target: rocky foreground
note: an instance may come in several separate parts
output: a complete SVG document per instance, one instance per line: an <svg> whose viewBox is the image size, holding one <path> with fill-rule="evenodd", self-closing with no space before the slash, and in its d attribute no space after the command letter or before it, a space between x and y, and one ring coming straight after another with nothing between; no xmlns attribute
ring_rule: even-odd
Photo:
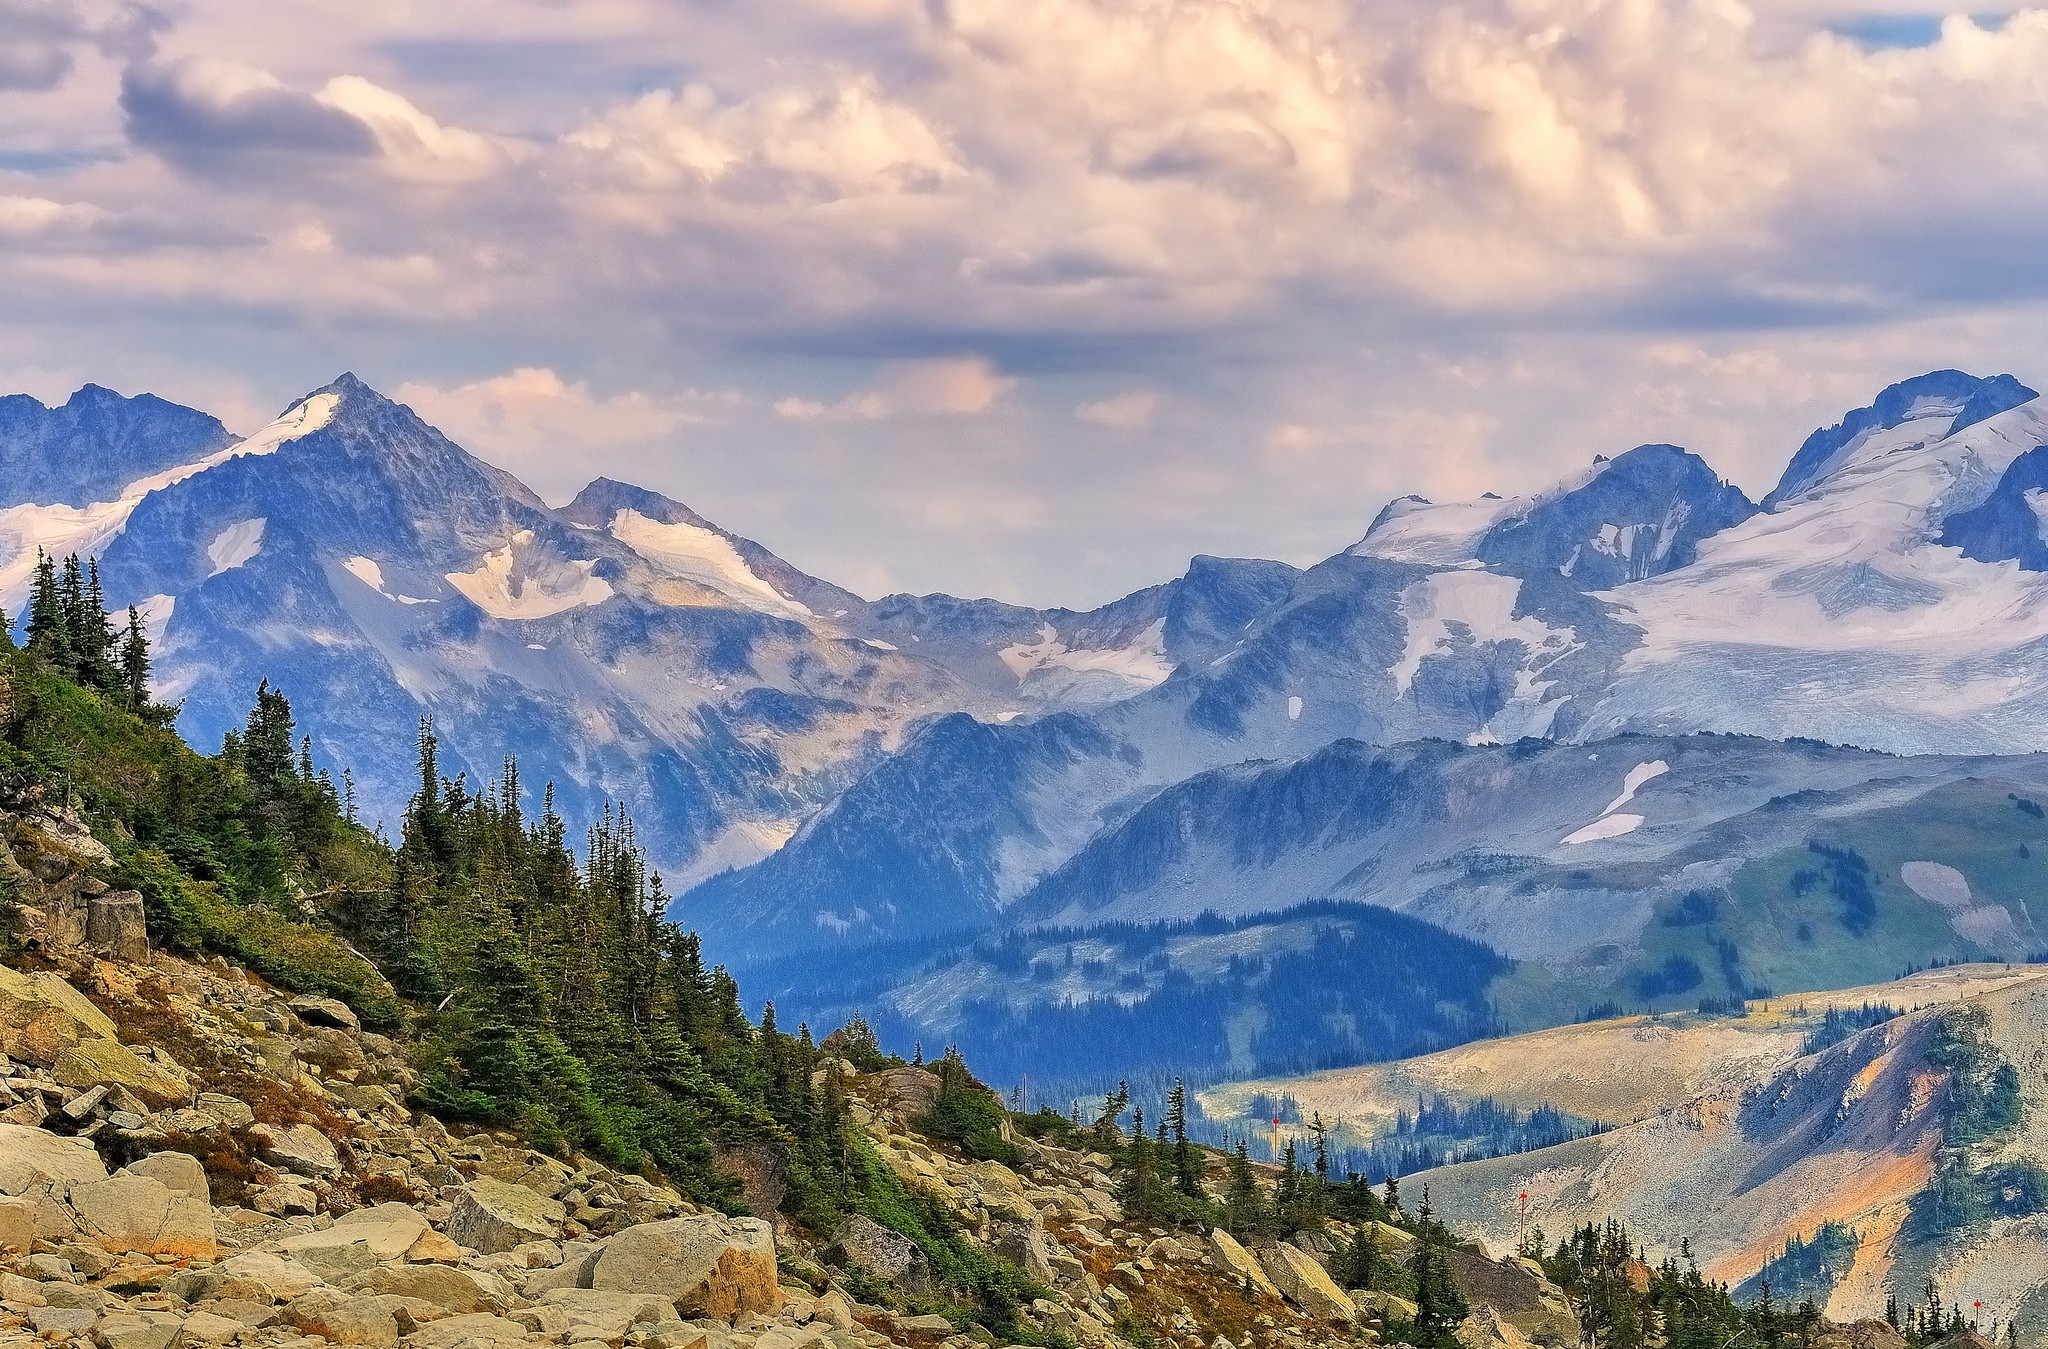
<svg viewBox="0 0 2048 1349"><path fill-rule="evenodd" d="M22 952L0 971L0 1344L35 1341L110 1349L338 1344L436 1349L534 1344L672 1349L967 1349L999 1340L943 1303L924 1253L904 1236L861 1216L820 1240L784 1219L735 1218L701 1208L655 1180L532 1151L507 1133L453 1131L406 1104L416 1077L397 1042L363 1028L343 1002L287 994L225 961L192 962L149 949L139 896L111 891L91 873L105 853L73 816L0 817L0 877L19 902L11 923ZM1174 1232L1124 1221L1104 1157L1015 1138L1020 1166L971 1160L918 1128L940 1090L936 1076L909 1066L867 1073L832 1058L871 1145L903 1182L940 1197L971 1241L1021 1267L1043 1290L1020 1318L1034 1337L1051 1345L1179 1344L1189 1349L1254 1349L1376 1339L1380 1315L1413 1315L1397 1298L1341 1290L1326 1271L1341 1228L1252 1252L1222 1232ZM1569 1306L1528 1262L1453 1253L1477 1309L1467 1334L1480 1347L1577 1338ZM773 1215L783 1192L774 1169L740 1152L724 1160L746 1180L749 1207ZM1384 1248L1395 1257L1412 1237L1381 1225Z"/></svg>

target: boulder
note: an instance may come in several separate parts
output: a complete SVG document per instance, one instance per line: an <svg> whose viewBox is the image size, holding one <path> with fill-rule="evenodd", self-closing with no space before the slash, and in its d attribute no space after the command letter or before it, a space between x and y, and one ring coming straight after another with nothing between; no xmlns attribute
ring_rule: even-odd
<svg viewBox="0 0 2048 1349"><path fill-rule="evenodd" d="M123 1175L73 1185L68 1200L84 1234L107 1250L118 1253L128 1251L184 1257L213 1257L217 1251L213 1213L208 1201L168 1187L147 1175Z"/></svg>
<svg viewBox="0 0 2048 1349"><path fill-rule="evenodd" d="M754 1219L722 1219L709 1214L631 1226L605 1243L590 1268L590 1289L661 1294L684 1316L717 1318L729 1323L748 1313L772 1311L781 1304L773 1231L767 1223Z"/></svg>
<svg viewBox="0 0 2048 1349"><path fill-rule="evenodd" d="M875 1075L875 1083L890 1108L906 1118L914 1119L929 1114L936 1102L941 1085L937 1076L921 1068L901 1067Z"/></svg>
<svg viewBox="0 0 2048 1349"><path fill-rule="evenodd" d="M272 1165L306 1176L320 1178L339 1174L342 1168L335 1146L325 1135L310 1125L298 1124L283 1127L267 1125L255 1125L249 1131L263 1159Z"/></svg>
<svg viewBox="0 0 2048 1349"><path fill-rule="evenodd" d="M1362 1315L1370 1315L1383 1320L1413 1321L1420 1311L1417 1304L1392 1293L1376 1291L1357 1291L1352 1294L1355 1303Z"/></svg>
<svg viewBox="0 0 2048 1349"><path fill-rule="evenodd" d="M0 1123L0 1195L22 1195L38 1176L64 1181L106 1180L108 1173L89 1139L55 1135L39 1128Z"/></svg>
<svg viewBox="0 0 2048 1349"><path fill-rule="evenodd" d="M675 1312L670 1300L658 1294L594 1289L558 1289L546 1293L540 1300L543 1305L559 1307L567 1317L566 1341L573 1345L581 1341L594 1340L613 1345L619 1344L633 1325L671 1320Z"/></svg>
<svg viewBox="0 0 2048 1349"><path fill-rule="evenodd" d="M144 1157L123 1168L121 1174L144 1176L157 1181L172 1191L184 1193L210 1205L211 1197L205 1169L196 1157L180 1152L159 1152Z"/></svg>
<svg viewBox="0 0 2048 1349"><path fill-rule="evenodd" d="M499 1316L479 1313L456 1315L422 1325L404 1338L405 1349L481 1349L485 1346L502 1344L508 1346L523 1343L528 1333L526 1327L515 1321Z"/></svg>
<svg viewBox="0 0 2048 1349"><path fill-rule="evenodd" d="M1307 1316L1332 1321L1351 1321L1356 1315L1356 1305L1330 1278L1326 1270L1312 1256L1293 1245L1281 1244L1261 1251L1261 1263L1283 1297Z"/></svg>
<svg viewBox="0 0 2048 1349"><path fill-rule="evenodd" d="M273 1300L289 1302L301 1297L318 1287L323 1281L319 1275L296 1260L275 1251L253 1250L237 1254L215 1266L215 1271L227 1278L243 1282L261 1289Z"/></svg>
<svg viewBox="0 0 2048 1349"><path fill-rule="evenodd" d="M403 1205L389 1204L347 1214L325 1229L286 1236L273 1243L279 1252L327 1282L338 1284L384 1261L401 1259L428 1226L422 1215Z"/></svg>
<svg viewBox="0 0 2048 1349"><path fill-rule="evenodd" d="M94 1338L102 1349L173 1349L184 1332L184 1319L174 1314L161 1311L130 1311L113 1313L102 1318L94 1329Z"/></svg>
<svg viewBox="0 0 2048 1349"><path fill-rule="evenodd" d="M125 1088L154 1108L185 1105L193 1099L192 1089L182 1077L155 1063L146 1060L113 1039L84 1039L64 1049L57 1057L51 1073L60 1084L83 1089L102 1085Z"/></svg>
<svg viewBox="0 0 2048 1349"><path fill-rule="evenodd" d="M27 1254L36 1237L38 1228L35 1206L29 1201L17 1198L0 1199L0 1253Z"/></svg>
<svg viewBox="0 0 2048 1349"><path fill-rule="evenodd" d="M45 1305L28 1309L27 1317L30 1326L40 1335L46 1338L81 1337L90 1334L100 1319L99 1311L89 1307L62 1307Z"/></svg>
<svg viewBox="0 0 2048 1349"><path fill-rule="evenodd" d="M389 1349L397 1344L401 1334L399 1312L407 1305L404 1298L380 1295L352 1296L321 1288L294 1300L285 1310L285 1319L303 1334L321 1336L332 1344L366 1346L372 1349ZM411 1319L408 1313L406 1329L411 1329Z"/></svg>
<svg viewBox="0 0 2048 1349"><path fill-rule="evenodd" d="M994 1242L995 1253L1016 1265L1037 1282L1049 1286L1055 1283L1057 1277L1050 1263L1050 1251L1044 1230L1037 1225L1019 1222L1003 1225Z"/></svg>
<svg viewBox="0 0 2048 1349"><path fill-rule="evenodd" d="M51 1067L63 1051L86 1039L116 1040L118 1034L112 1021L78 991L56 975L45 972L26 974L0 965L0 1053L40 1067Z"/></svg>
<svg viewBox="0 0 2048 1349"><path fill-rule="evenodd" d="M1495 1307L1481 1303L1459 1327L1456 1333L1458 1341L1466 1349L1530 1349L1530 1341L1517 1327L1503 1317Z"/></svg>
<svg viewBox="0 0 2048 1349"><path fill-rule="evenodd" d="M188 1316L183 1323L181 1345L234 1343L250 1327L239 1319L213 1312L201 1311Z"/></svg>
<svg viewBox="0 0 2048 1349"><path fill-rule="evenodd" d="M89 899L85 927L86 943L96 950L118 960L136 962L147 959L149 948L143 898L135 890L96 894Z"/></svg>
<svg viewBox="0 0 2048 1349"><path fill-rule="evenodd" d="M914 1296L922 1296L934 1291L936 1286L925 1254L908 1238L861 1215L853 1215L840 1227L825 1254L826 1258L879 1280Z"/></svg>
<svg viewBox="0 0 2048 1349"><path fill-rule="evenodd" d="M352 1031L360 1030L360 1021L355 1012L345 1003L333 998L309 995L301 995L291 999L287 1006L303 1021L310 1025Z"/></svg>
<svg viewBox="0 0 2048 1349"><path fill-rule="evenodd" d="M1249 1252L1226 1231L1218 1227L1209 1234L1210 1251L1219 1268L1233 1281L1241 1286L1248 1282L1254 1290L1277 1299L1282 1296L1281 1291Z"/></svg>
<svg viewBox="0 0 2048 1349"><path fill-rule="evenodd" d="M448 1316L503 1310L509 1301L509 1290L485 1285L498 1282L491 1275L439 1265L424 1264L393 1267L379 1265L352 1277L342 1286L347 1292L396 1295L432 1303Z"/></svg>
<svg viewBox="0 0 2048 1349"><path fill-rule="evenodd" d="M524 1187L482 1176L464 1186L456 1198L443 1228L452 1240L486 1255L509 1251L526 1242L559 1239L567 1210L561 1203Z"/></svg>

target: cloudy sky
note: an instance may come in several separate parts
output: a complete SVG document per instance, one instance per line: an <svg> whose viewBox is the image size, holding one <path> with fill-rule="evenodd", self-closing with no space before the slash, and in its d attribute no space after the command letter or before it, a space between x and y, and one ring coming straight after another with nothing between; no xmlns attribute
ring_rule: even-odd
<svg viewBox="0 0 2048 1349"><path fill-rule="evenodd" d="M941 588L1040 603L1093 603L1172 574L1196 551L1313 560L1353 541L1389 496L1516 491L1643 440L1684 442L1759 495L1807 432L1901 376L1948 364L2048 381L2048 9L1943 14L1867 0L651 0L0 0L0 387L58 399L85 380L203 405L243 432L348 367L559 501L599 472L656 486L812 570L864 591Z"/></svg>

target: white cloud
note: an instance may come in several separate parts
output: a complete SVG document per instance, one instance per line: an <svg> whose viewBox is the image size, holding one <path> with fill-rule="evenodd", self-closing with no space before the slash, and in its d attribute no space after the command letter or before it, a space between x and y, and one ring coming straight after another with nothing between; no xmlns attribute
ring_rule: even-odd
<svg viewBox="0 0 2048 1349"><path fill-rule="evenodd" d="M2001 365L2040 382L2033 329L2048 282L2034 224L2048 208L2048 10L2020 10L2001 26L1950 17L1923 46L1881 51L1823 30L1913 8L1904 0L963 0L796 0L764 25L756 9L705 0L452 0L433 6L211 0L162 22L129 0L0 0L0 173L1 359L114 379L128 368L211 388L242 372L265 404L345 365L409 374L457 437L526 471L567 443L617 469L720 454L723 499L772 514L788 488L867 501L909 557L951 558L920 529L967 517L978 491L1046 474L1041 506L1007 517L1049 531L1103 524L1129 552L1111 565L1046 546L966 574L1147 578L1173 550L1310 548L1347 541L1385 493L1525 488L1592 454L1647 439L1689 440L1755 489L1806 429L1916 367ZM671 394L677 371L745 389L745 410ZM1109 468L1073 420L1119 432L1119 463ZM949 507L911 519L890 503L926 489ZM791 532L822 540L838 526L807 515Z"/></svg>
<svg viewBox="0 0 2048 1349"><path fill-rule="evenodd" d="M1076 417L1085 422L1112 428L1129 429L1144 427L1150 423L1158 404L1158 394L1148 390L1132 390L1103 399L1081 404L1075 410Z"/></svg>

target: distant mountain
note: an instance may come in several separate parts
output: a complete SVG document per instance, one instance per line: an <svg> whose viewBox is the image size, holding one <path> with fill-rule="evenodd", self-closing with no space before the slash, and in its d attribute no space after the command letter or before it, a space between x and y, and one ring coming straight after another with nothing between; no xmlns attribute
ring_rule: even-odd
<svg viewBox="0 0 2048 1349"><path fill-rule="evenodd" d="M17 614L37 548L99 555L110 601L139 604L158 633L158 692L182 701L181 730L207 744L238 724L262 679L286 689L323 765L354 772L368 817L392 821L412 789L411 746L390 741L388 726L431 715L448 771L495 781L501 755L518 755L530 785L552 780L571 818L592 818L610 798L626 802L672 883L759 858L924 719L965 711L995 722L1029 712L1101 705L1158 682L1188 653L1206 653L1293 582L1283 564L1200 559L1188 576L1091 613L1034 610L941 596L866 602L654 492L599 478L560 511L347 374L293 404L273 425L240 442L202 413L89 388L55 411L21 398L0 403L0 456L24 471L0 480L0 601Z"/></svg>
<svg viewBox="0 0 2048 1349"><path fill-rule="evenodd" d="M863 599L655 492L601 478L559 510L349 375L297 401L269 428L238 442L203 414L88 387L62 408L0 400L0 566L0 601L16 614L36 548L99 554L111 600L140 605L159 634L159 683L202 744L238 724L260 679L286 688L323 764L354 770L368 814L392 820L412 788L411 746L389 741L388 726L431 715L450 771L493 780L508 752L577 819L623 800L715 956L772 972L816 961L804 996L859 996L914 1026L1031 1038L1090 1032L1047 1017L1059 1000L1004 983L1075 933L1124 933L1045 986L1138 1008L1162 971L1239 999L1233 1056L1281 1044L1247 1028L1279 1006L1269 976L1215 957L1289 961L1337 922L1339 941L1393 940L1390 913L1489 944L1514 967L1482 977L1512 1021L1575 1015L1590 1000L1657 1006L1761 984L1811 987L1932 956L2013 956L2038 948L2022 895L2037 842L2015 800L2048 799L2033 753L2048 748L2048 411L2017 379L1940 371L1900 383L1805 442L1760 507L1683 448L1639 445L1530 497L1390 504L1355 546L1310 568L1197 556L1183 575L1085 613L939 595ZM1371 1032L1330 1037L1329 1054L1375 1054ZM1347 1024L1418 1027L1343 1003Z"/></svg>
<svg viewBox="0 0 2048 1349"><path fill-rule="evenodd" d="M1677 1256L1683 1240L1707 1277L1760 1293L1755 1276L1792 1241L1810 1243L1826 1226L1833 1257L1825 1269L1798 1270L1782 1259L1770 1271L1777 1295L1812 1298L1828 1315L1845 1321L1882 1316L1888 1294L1905 1306L1932 1282L1947 1300L2010 1324L2031 1325L2048 1309L2048 1177L2039 1161L2048 1142L2042 1078L2034 1068L2048 997L2048 975L2038 968L1965 966L1812 1000L1782 999L1745 1020L1686 1017L1575 1027L1483 1047L1489 1090L1521 1103L1544 1098L1596 1104L1592 1083L1629 1110L1606 1115L1623 1128L1537 1151L1424 1172L1403 1181L1404 1191L1425 1184L1445 1220L1498 1246L1517 1242L1522 1214L1549 1234L1614 1217L1647 1243L1651 1260ZM1844 1035L1815 1037L1823 1008L1892 1008L1901 1015ZM1347 1090L1339 1075L1303 1086L1302 1107L1349 1114L1333 1097ZM1460 1064L1413 1064L1431 1079Z"/></svg>

